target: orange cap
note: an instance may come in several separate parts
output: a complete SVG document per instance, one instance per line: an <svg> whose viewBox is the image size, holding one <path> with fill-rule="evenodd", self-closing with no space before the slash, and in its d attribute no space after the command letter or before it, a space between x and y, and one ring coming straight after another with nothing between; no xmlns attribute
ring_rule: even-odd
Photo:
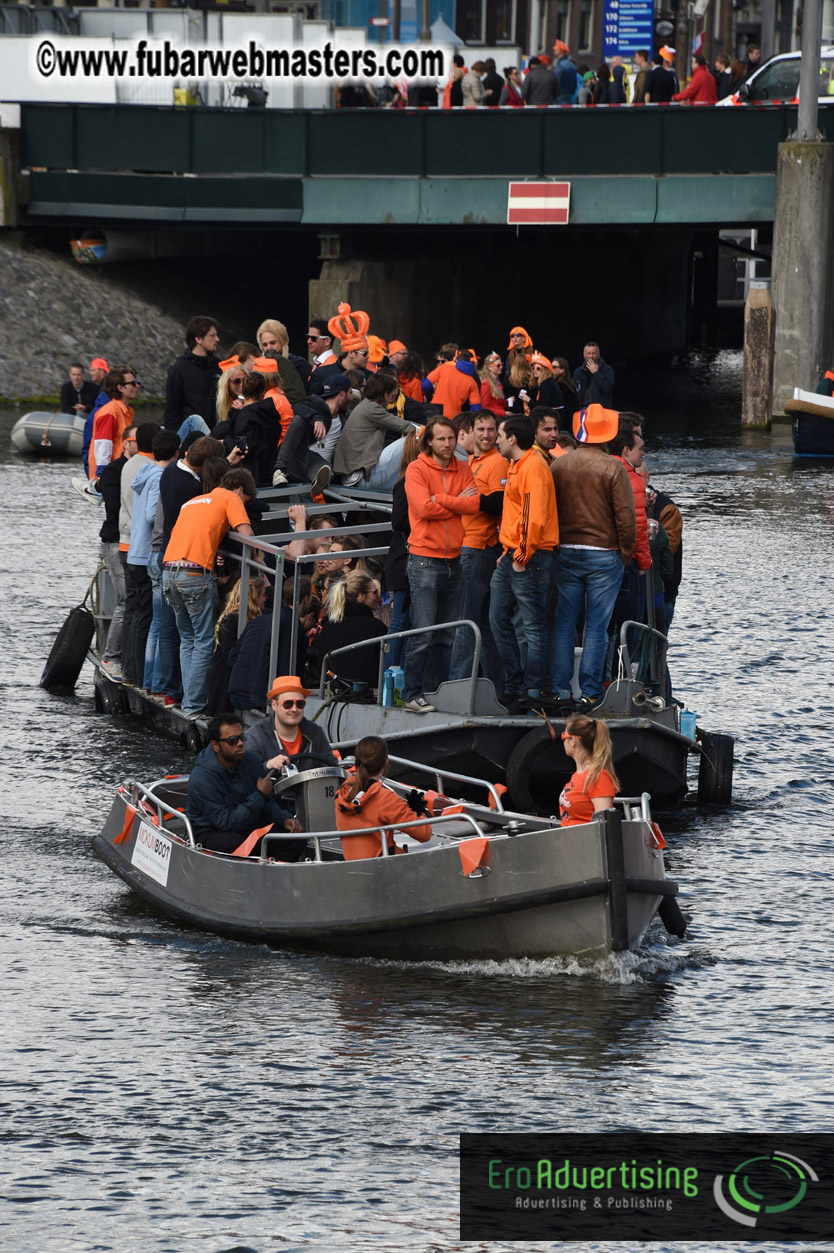
<svg viewBox="0 0 834 1253"><path fill-rule="evenodd" d="M406 345L397 339L389 341L388 352L389 357L394 354L400 352L408 352Z"/></svg>
<svg viewBox="0 0 834 1253"><path fill-rule="evenodd" d="M570 50L568 45L564 41L557 39L553 45L555 50L560 53L565 54L569 53Z"/></svg>
<svg viewBox="0 0 834 1253"><path fill-rule="evenodd" d="M337 314L328 321L328 328L332 336L340 340L344 352L368 347L367 333L369 328L370 320L368 314L363 311L352 311L350 304L343 303L338 306Z"/></svg>
<svg viewBox="0 0 834 1253"><path fill-rule="evenodd" d="M254 361L254 370L259 373L264 374L272 374L278 372L278 366L277 362L274 358L262 357L256 357Z"/></svg>
<svg viewBox="0 0 834 1253"><path fill-rule="evenodd" d="M676 54L674 49L667 45L664 45L659 49L660 55L664 60L670 61L674 61Z"/></svg>
<svg viewBox="0 0 834 1253"><path fill-rule="evenodd" d="M276 678L272 686L267 694L267 699L271 700L275 699L280 695L288 693L300 693L305 697L310 696L310 691L304 687L299 679L295 676L280 676Z"/></svg>
<svg viewBox="0 0 834 1253"><path fill-rule="evenodd" d="M239 355L235 354L235 355L220 362L219 365L221 372L225 372L240 365Z"/></svg>
<svg viewBox="0 0 834 1253"><path fill-rule="evenodd" d="M109 373L109 368L105 359L97 357L92 359L90 366L91 369L100 369Z"/></svg>

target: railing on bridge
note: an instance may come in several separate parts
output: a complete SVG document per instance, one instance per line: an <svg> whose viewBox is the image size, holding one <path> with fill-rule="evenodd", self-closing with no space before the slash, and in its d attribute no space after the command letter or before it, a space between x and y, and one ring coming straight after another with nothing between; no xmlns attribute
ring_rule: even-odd
<svg viewBox="0 0 834 1253"><path fill-rule="evenodd" d="M283 177L289 191L299 179L311 177L511 178L594 175L742 174L775 171L777 146L797 127L797 108L770 104L725 108L679 106L590 109L331 111L185 109L137 106L23 104L21 122L21 166L36 170L218 176L248 174L268 177L274 194ZM820 128L828 139L834 136L834 108L820 110Z"/></svg>

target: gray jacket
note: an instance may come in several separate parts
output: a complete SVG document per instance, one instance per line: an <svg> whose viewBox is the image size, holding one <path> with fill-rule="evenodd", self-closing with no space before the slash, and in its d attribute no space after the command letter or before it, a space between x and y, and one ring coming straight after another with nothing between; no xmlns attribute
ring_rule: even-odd
<svg viewBox="0 0 834 1253"><path fill-rule="evenodd" d="M264 763L278 755L286 753L286 749L279 740L275 731L274 714L270 711L266 716L246 731L245 745L248 752L253 752ZM305 769L328 764L338 765L338 761L331 748L325 732L316 724L304 717L300 724L302 736L302 748L293 758L295 765L309 753L327 760L313 760L303 764Z"/></svg>
<svg viewBox="0 0 834 1253"><path fill-rule="evenodd" d="M390 412L377 402L363 399L354 408L345 422L334 453L333 469L336 474L350 474L360 469L367 473L376 465L386 442L386 436L389 432L395 438L400 438L412 430L419 429L414 424L401 420L399 416Z"/></svg>

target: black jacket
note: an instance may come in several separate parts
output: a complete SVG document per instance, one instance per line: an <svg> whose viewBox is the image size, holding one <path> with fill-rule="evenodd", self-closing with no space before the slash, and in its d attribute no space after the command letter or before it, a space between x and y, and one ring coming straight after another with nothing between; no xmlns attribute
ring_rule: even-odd
<svg viewBox="0 0 834 1253"><path fill-rule="evenodd" d="M164 469L159 484L163 515L163 526L162 553L167 547L173 528L179 516L180 510L184 503L203 493L202 478L183 468L178 461L174 461Z"/></svg>
<svg viewBox="0 0 834 1253"><path fill-rule="evenodd" d="M81 403L85 408L85 412L89 413L95 402L100 389L96 384L89 380L82 383L81 389L77 390L71 381L67 380L62 386L60 392L60 404L62 412L71 414L76 413L75 405Z"/></svg>
<svg viewBox="0 0 834 1253"><path fill-rule="evenodd" d="M234 709L265 709L267 703L266 695L275 676L269 674L269 656L273 614L261 614L249 622L230 652L229 693ZM290 637L292 618L288 607L282 604L276 674L303 674L306 658L306 637L303 629L299 629L295 663L291 664L289 659Z"/></svg>
<svg viewBox="0 0 834 1253"><path fill-rule="evenodd" d="M222 438L227 452L240 440L246 440L246 453L239 466L250 470L258 486L271 486L272 474L278 447L282 436L280 415L271 399L264 399L239 409L231 409L228 422L217 428L218 437Z"/></svg>
<svg viewBox="0 0 834 1253"><path fill-rule="evenodd" d="M164 423L166 429L177 431L184 420L195 413L205 420L209 427L213 427L216 421L216 391L220 373L218 358L212 354L201 357L188 350L170 366L167 378Z"/></svg>
<svg viewBox="0 0 834 1253"><path fill-rule="evenodd" d="M392 492L392 512L391 516L392 538L385 559L384 572L386 589L390 592L410 590L407 573L408 543L410 532L410 523L405 486L405 479L403 475L394 485Z"/></svg>
<svg viewBox="0 0 834 1253"><path fill-rule="evenodd" d="M121 472L128 459L123 453L119 458L109 463L102 472L98 482L99 490L102 496L105 512L105 520L100 529L100 537L103 543L117 543L119 539L119 513L121 500L120 489Z"/></svg>
<svg viewBox="0 0 834 1253"><path fill-rule="evenodd" d="M576 369L573 376L573 385L580 404L583 408L593 403L599 403L605 408L613 408L613 394L615 378L613 368L600 357L597 372L593 375L587 370L584 364Z"/></svg>
<svg viewBox="0 0 834 1253"><path fill-rule="evenodd" d="M358 602L348 602L345 607L345 617L338 623L325 618L317 642L320 665L324 665L327 652L343 646L387 635L387 627L374 616L370 608ZM351 682L363 682L374 688L378 686L379 664L379 648L370 646L352 653L343 654L328 663L328 669L332 669L338 676Z"/></svg>

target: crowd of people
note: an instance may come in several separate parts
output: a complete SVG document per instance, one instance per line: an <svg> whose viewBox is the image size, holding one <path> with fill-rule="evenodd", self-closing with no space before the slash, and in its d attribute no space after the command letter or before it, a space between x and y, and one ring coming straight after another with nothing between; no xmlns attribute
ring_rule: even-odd
<svg viewBox="0 0 834 1253"><path fill-rule="evenodd" d="M710 63L700 50L691 56L689 82L681 86L675 69L676 49L664 43L653 52L644 48L635 52L631 63L616 55L596 66L573 59L569 45L557 38L550 53L542 52L528 57L523 67L508 65L499 73L494 58L476 59L468 66L462 53L455 53L448 82L439 85L392 82L379 89L361 83L343 87L340 93L340 107L399 107L488 108L567 105L591 106L600 105L667 104L673 101L713 104L734 94L745 80L760 66L760 46L749 41L743 61L722 52Z"/></svg>
<svg viewBox="0 0 834 1253"><path fill-rule="evenodd" d="M193 317L185 329L186 351L168 370L164 423L138 422L132 405L141 383L132 365L113 366L86 392L73 364L71 385L90 402L87 477L72 481L85 500L102 504L101 553L117 595L102 661L103 673L193 717L265 706L273 614L281 615L279 670L318 683L323 665L356 693L377 687L379 651L371 646L328 660L336 649L413 628L420 634L392 641L392 662L403 667L403 707L416 715L434 710L429 697L444 681L469 678L475 661L475 632L446 624L471 619L481 630L480 670L512 713L544 709L574 710L574 650L578 630L583 642L578 678L582 711L594 708L615 672L620 624L647 620L650 595L656 624L665 632L671 623L682 567L682 520L673 500L647 483L642 416L614 408L615 372L591 340L573 371L566 358L538 349L524 326L512 326L504 354L443 343L430 367L401 340L372 335L368 315L343 303L333 317L309 323L306 356L291 352L285 325L271 318L220 360L217 322ZM291 577L282 589L263 571L249 582L241 636L239 564L222 546L230 530L255 552L265 505L257 489L297 484L303 502L288 509L284 569L304 555L295 602ZM330 534L345 521L314 504L329 482L391 494L391 535L385 559L373 556L362 534Z"/></svg>

